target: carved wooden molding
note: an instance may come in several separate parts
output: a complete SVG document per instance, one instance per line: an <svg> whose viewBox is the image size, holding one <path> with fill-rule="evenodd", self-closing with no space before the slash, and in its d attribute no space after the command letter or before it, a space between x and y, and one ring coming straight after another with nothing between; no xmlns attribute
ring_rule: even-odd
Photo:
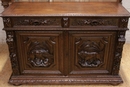
<svg viewBox="0 0 130 87"><path fill-rule="evenodd" d="M12 31L8 31L6 32L7 36L6 41L8 45L9 48L10 58L12 66L14 76L15 75L19 75L20 73L19 72L19 68L17 56L16 49L16 45L14 41L14 32Z"/></svg>
<svg viewBox="0 0 130 87"><path fill-rule="evenodd" d="M18 78L13 78L9 80L9 83L16 85L25 84L80 84L78 83L83 84L91 84L104 83L102 84L106 83L113 84L118 85L116 84L122 83L122 81L119 76L115 76L111 77L112 76L103 77L105 78L98 76L100 77L83 77L82 79L78 78L74 77L76 78L63 78L65 77L60 78L56 77L58 78L55 77L51 79L49 79L45 77L46 78L42 77L35 77L37 78L33 77L28 77L20 78L16 77Z"/></svg>
<svg viewBox="0 0 130 87"><path fill-rule="evenodd" d="M125 31L119 31L118 34L118 41L116 47L114 60L113 65L113 69L112 74L117 75L119 72L120 63L122 56L123 44L124 46L125 40Z"/></svg>

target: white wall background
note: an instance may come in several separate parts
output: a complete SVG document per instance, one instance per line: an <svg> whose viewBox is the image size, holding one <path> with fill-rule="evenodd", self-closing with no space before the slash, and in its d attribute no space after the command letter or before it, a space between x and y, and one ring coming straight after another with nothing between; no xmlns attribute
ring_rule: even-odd
<svg viewBox="0 0 130 87"><path fill-rule="evenodd" d="M0 44L4 44L5 43L6 37L5 31L1 30L3 29L3 25L2 18L0 18ZM130 12L130 0L123 0L123 2L122 3L125 8ZM129 43L130 43L130 30L126 32L126 42ZM0 14L4 9L0 4ZM128 28L130 28L130 19L129 21ZM1 5L1 0L0 3Z"/></svg>

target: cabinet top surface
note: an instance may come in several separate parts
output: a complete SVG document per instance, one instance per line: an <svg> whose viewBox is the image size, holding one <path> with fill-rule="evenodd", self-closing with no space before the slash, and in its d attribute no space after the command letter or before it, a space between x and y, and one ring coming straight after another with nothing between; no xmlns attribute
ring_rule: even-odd
<svg viewBox="0 0 130 87"><path fill-rule="evenodd" d="M126 17L130 16L129 12L120 4L118 3L106 2L108 3L104 2L89 2L85 3L81 2L76 3L72 2L59 2L47 3L43 3L35 2L37 3L29 2L17 2L19 3L14 3L9 6L9 7L0 15L4 17L7 16L115 16L113 17L118 16L116 17L121 16Z"/></svg>

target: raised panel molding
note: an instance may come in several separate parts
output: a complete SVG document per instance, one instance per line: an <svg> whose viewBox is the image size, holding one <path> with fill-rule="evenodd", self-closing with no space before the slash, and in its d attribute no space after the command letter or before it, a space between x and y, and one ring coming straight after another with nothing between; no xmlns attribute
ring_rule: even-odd
<svg viewBox="0 0 130 87"><path fill-rule="evenodd" d="M98 67L102 65L103 64L103 60L104 54L105 44L103 40L102 42L102 38L99 42L95 42L90 40L82 41L82 38L80 38L81 41L77 44L81 44L78 46L78 53L77 51L78 55L77 53L79 59L78 62L79 63L81 67L89 67L93 68L94 67Z"/></svg>
<svg viewBox="0 0 130 87"><path fill-rule="evenodd" d="M60 32L54 32L51 34L49 34L49 31L43 32L31 32L29 31L25 33L24 31L22 32L17 32L17 39L19 39L18 43L22 46L17 48L20 49L22 49L22 51L18 51L23 55L19 56L22 57L18 60L22 62L20 63L21 67L21 73L26 74L44 74L48 75L53 74L62 74L63 70L62 72L60 65L63 65L58 61L63 61L63 59L59 60L59 58L62 58L61 54L59 54L60 50L59 47L62 45L60 41L59 43L59 39L61 38L62 33ZM24 55L26 56L23 56Z"/></svg>
<svg viewBox="0 0 130 87"><path fill-rule="evenodd" d="M71 50L69 51L71 52L70 56L72 63L70 72L71 70L70 74L82 74L86 75L91 73L92 74L102 74L100 73L106 74L111 73L112 62L108 62L111 61L115 58L111 57L111 56L115 56L113 54L114 50L112 50L108 47L114 48L114 44L110 43L116 39L116 33L114 32L96 32L96 35L95 32L90 32L92 31L87 32L83 31L85 32L80 31L78 32L74 31L76 32L71 32L69 33L70 37L69 36ZM108 54L109 52L109 56Z"/></svg>
<svg viewBox="0 0 130 87"><path fill-rule="evenodd" d="M53 50L54 52L54 48L53 44L55 44L55 42L51 43L50 38L47 42L47 40L39 42L40 41L36 41L29 43L29 45L27 50L28 56L28 60L27 58L28 62L28 66L33 67L48 67L53 64L54 60L54 54Z"/></svg>

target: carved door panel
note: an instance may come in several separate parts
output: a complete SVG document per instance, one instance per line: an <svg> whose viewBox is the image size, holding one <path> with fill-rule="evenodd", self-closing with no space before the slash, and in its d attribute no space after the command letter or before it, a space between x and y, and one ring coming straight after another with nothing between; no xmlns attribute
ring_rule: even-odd
<svg viewBox="0 0 130 87"><path fill-rule="evenodd" d="M62 53L62 32L58 31L40 31L17 31L16 34L17 42L18 46L18 50L20 70L21 74L32 74L53 75L62 74L62 64L63 58Z"/></svg>
<svg viewBox="0 0 130 87"><path fill-rule="evenodd" d="M104 32L104 31L97 32L87 31L80 32L80 31L75 32L71 31L73 32L69 32L69 38L70 58L69 58L71 62L70 75L78 74L82 75L95 74L111 74L112 68L112 64L114 56L114 49L116 36L116 32L112 32L108 31Z"/></svg>

